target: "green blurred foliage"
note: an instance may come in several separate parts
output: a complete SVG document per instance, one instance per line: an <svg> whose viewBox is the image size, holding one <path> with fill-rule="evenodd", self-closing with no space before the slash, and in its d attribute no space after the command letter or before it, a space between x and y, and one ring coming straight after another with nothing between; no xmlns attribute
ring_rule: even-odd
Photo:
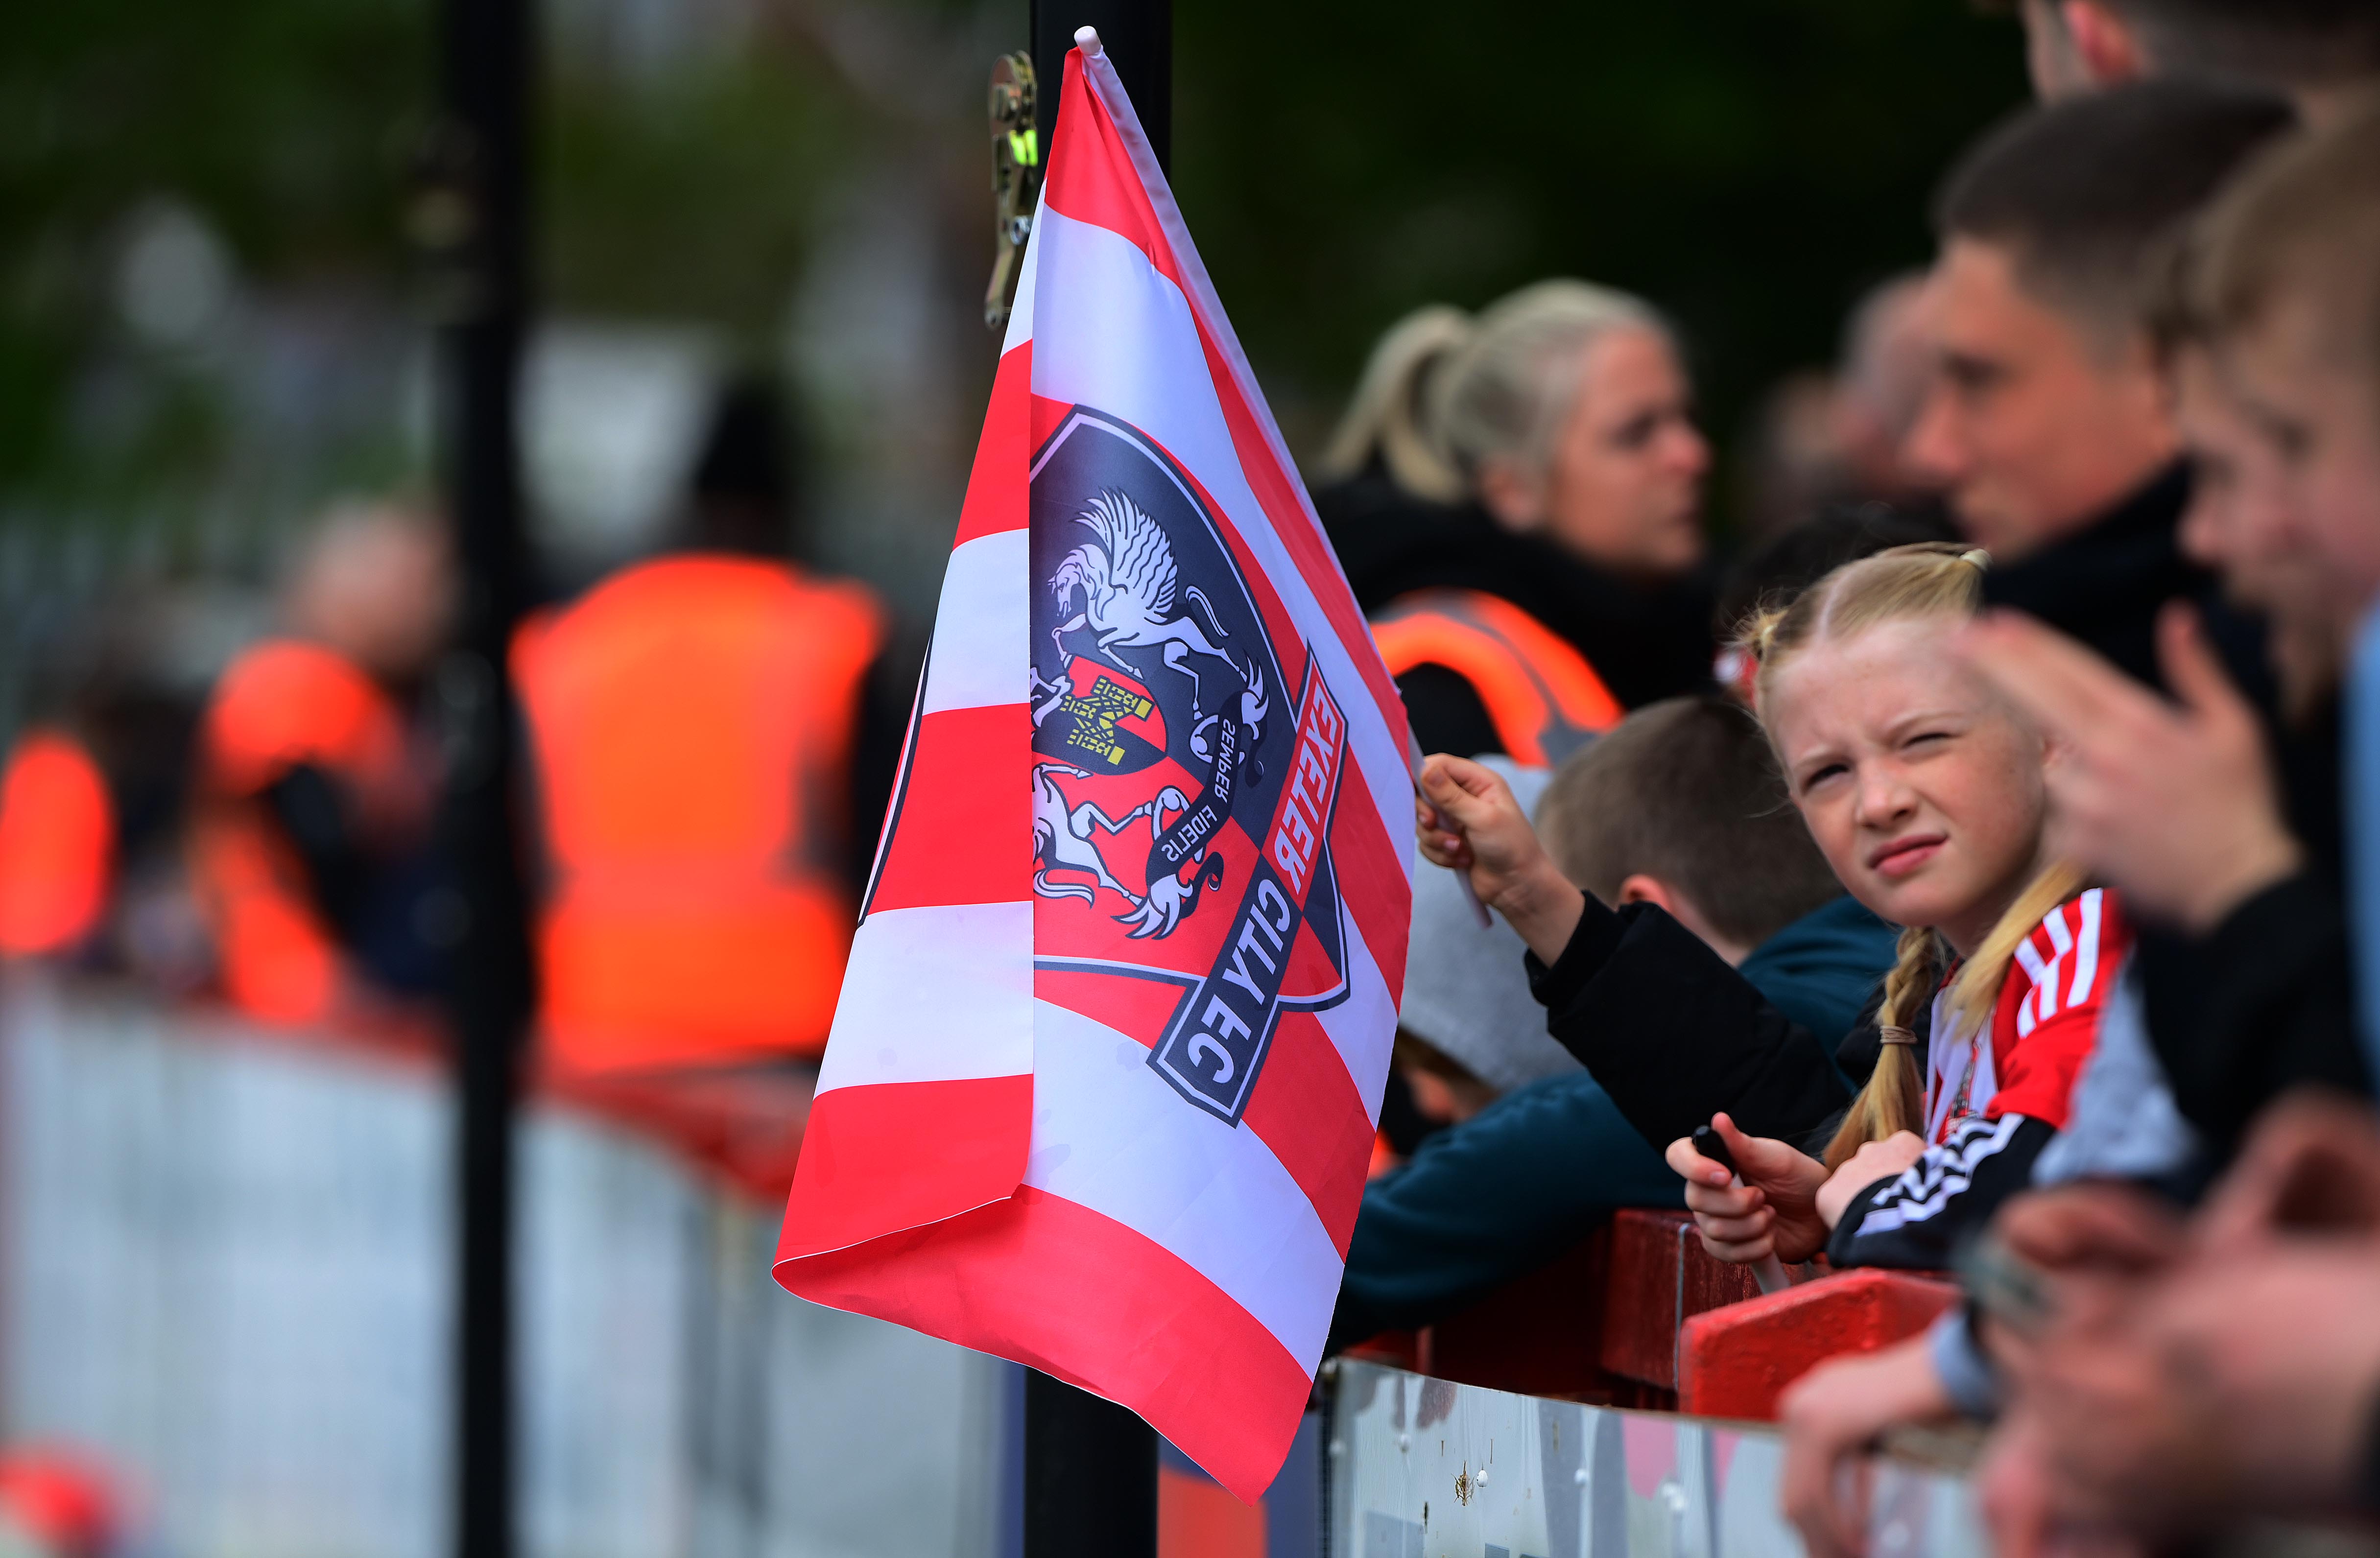
<svg viewBox="0 0 2380 1558"><path fill-rule="evenodd" d="M17 7L0 59L0 494L46 489L76 496L200 476L217 448L210 412L191 386L168 380L132 427L93 452L71 435L74 374L109 331L107 283L113 241L127 214L144 199L171 195L200 210L229 241L243 266L271 275L310 270L387 270L394 252L405 127L419 117L427 82L426 17L415 0L223 0L195 6L163 0L79 0L74 5Z"/></svg>
<svg viewBox="0 0 2380 1558"><path fill-rule="evenodd" d="M1643 291L1674 313L1691 340L1712 428L1724 435L1778 372L1830 356L1844 307L1865 283L1925 257L1926 191L1957 146L2023 94L2017 30L1957 0L1705 0L1705 4L1475 7L1303 0L1261 8L1177 0L1176 143L1180 198L1240 332L1298 433L1318 430L1378 330L1409 307L1438 298L1473 306L1541 274L1572 272ZM407 273L397 223L408 155L434 99L425 0L84 0L18 9L0 64L0 496L205 480L221 441L187 386L149 396L146 424L93 451L75 431L77 374L112 337L106 284L111 236L139 201L162 194L187 200L224 232L248 281L267 284L331 272L396 295ZM978 73L945 119L874 111L796 26L760 29L742 54L706 56L643 80L556 65L542 99L540 278L551 304L573 311L710 320L747 340L780 327L792 280L826 231L824 199L876 138L951 135L956 159L980 158ZM948 50L1022 42L1025 6L988 22L956 0L841 0L808 12L884 6ZM979 277L990 261L988 238L951 273Z"/></svg>
<svg viewBox="0 0 2380 1558"><path fill-rule="evenodd" d="M1315 0L1256 8L1177 0L1176 176L1182 204L1236 326L1278 399L1343 393L1377 332L1405 309L1431 300L1475 306L1545 274L1573 274L1645 293L1681 321L1694 355L1709 427L1728 436L1763 387L1795 366L1831 359L1844 309L1866 284L1928 257L1927 199L1935 179L1966 139L2025 97L2021 36L2010 17L1979 15L1963 0L1706 0L1689 5L1595 0L1563 6L1456 6Z"/></svg>
<svg viewBox="0 0 2380 1558"><path fill-rule="evenodd" d="M702 320L748 337L778 328L791 285L817 233L820 197L864 129L840 83L811 56L781 48L704 60L640 86L564 66L548 74L540 119L540 280L549 305L563 311L617 316Z"/></svg>

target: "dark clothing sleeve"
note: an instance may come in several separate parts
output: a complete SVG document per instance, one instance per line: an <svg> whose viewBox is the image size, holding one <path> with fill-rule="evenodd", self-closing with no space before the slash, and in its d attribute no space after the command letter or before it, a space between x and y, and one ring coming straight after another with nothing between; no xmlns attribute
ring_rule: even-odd
<svg viewBox="0 0 2380 1558"><path fill-rule="evenodd" d="M1982 1228L2003 1202L2030 1187L2034 1162L2057 1133L2046 1121L2013 1113L1994 1118L1972 1117L1953 1129L1947 1141L1928 1147L1919 1161L1900 1176L1873 1184L1853 1199L1829 1239L1826 1254L1837 1267L1869 1266L1925 1270L1948 1269L1960 1244Z"/></svg>
<svg viewBox="0 0 2380 1558"><path fill-rule="evenodd" d="M1724 1109L1747 1133L1799 1141L1848 1102L1850 1091L1825 1047L1808 1030L1791 1021L1724 960L1656 905L1632 904L1615 912L1589 895L1581 924L1550 969L1531 954L1526 958L1534 993L1548 1008L1548 1032L1581 1061L1645 1141L1663 1147Z"/></svg>
<svg viewBox="0 0 2380 1558"><path fill-rule="evenodd" d="M2149 1032L2180 1109L2220 1160L2232 1155L2254 1115L2293 1084L2314 1083L2365 1095L2373 1091L2356 1033L2351 958L2342 904L2336 890L2313 873L2301 873L2250 899L2207 936L2197 938L2143 928L2137 947Z"/></svg>
<svg viewBox="0 0 2380 1558"><path fill-rule="evenodd" d="M344 781L315 763L297 762L262 790L261 799L304 865L317 910L343 941L351 942L369 888L371 865L354 824L355 811Z"/></svg>
<svg viewBox="0 0 2380 1558"><path fill-rule="evenodd" d="M889 650L869 667L862 690L853 746L849 781L850 832L845 853L846 876L857 895L865 894L883 822L896 779L901 755L916 697L919 667L904 655Z"/></svg>
<svg viewBox="0 0 2380 1558"><path fill-rule="evenodd" d="M1334 1351L1383 1331L1434 1323L1503 1282L1526 1274L1578 1243L1620 1206L1682 1206L1682 1184L1590 1076L1570 1075L1548 1079L1501 1098L1469 1121L1425 1140L1409 1164L1367 1185L1351 1242L1328 1350Z"/></svg>
<svg viewBox="0 0 2380 1558"><path fill-rule="evenodd" d="M1415 666L1395 679L1415 739L1425 754L1447 753L1468 757L1501 754L1506 750L1483 699L1468 680L1453 670L1432 662Z"/></svg>

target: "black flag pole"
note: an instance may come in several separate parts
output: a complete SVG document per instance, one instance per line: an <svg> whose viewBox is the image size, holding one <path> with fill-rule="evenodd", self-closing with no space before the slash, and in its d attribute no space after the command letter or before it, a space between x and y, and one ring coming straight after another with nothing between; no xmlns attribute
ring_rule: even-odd
<svg viewBox="0 0 2380 1558"><path fill-rule="evenodd" d="M443 115L429 145L407 224L431 260L431 304L440 324L439 451L462 592L455 640L434 675L445 767L440 840L454 897L448 1008L455 1073L456 1315L452 1521L457 1558L511 1558L516 1549L513 1318L514 1130L522 1043L533 1000L526 900L514 822L516 725L506 666L508 644L528 594L516 389L528 309L528 103L531 86L532 0L442 0L437 16Z"/></svg>
<svg viewBox="0 0 2380 1558"><path fill-rule="evenodd" d="M1156 1558L1158 1443L1155 1431L1130 1410L1033 1370L1026 1372L1024 1533L1025 1558ZM1065 57L1080 27L1094 27L1123 85L1161 168L1171 170L1172 0L1031 0L1030 32L1037 85L1037 121L1045 162L1058 112Z"/></svg>

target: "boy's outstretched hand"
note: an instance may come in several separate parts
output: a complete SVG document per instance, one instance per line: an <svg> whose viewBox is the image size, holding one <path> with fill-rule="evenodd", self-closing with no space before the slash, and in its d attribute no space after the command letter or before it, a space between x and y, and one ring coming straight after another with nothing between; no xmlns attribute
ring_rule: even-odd
<svg viewBox="0 0 2380 1558"><path fill-rule="evenodd" d="M1438 754L1426 759L1418 779L1423 796L1415 802L1421 853L1435 865L1466 873L1478 900L1504 916L1529 948L1548 965L1559 960L1585 911L1585 895L1554 866L1509 784L1493 770L1466 759Z"/></svg>

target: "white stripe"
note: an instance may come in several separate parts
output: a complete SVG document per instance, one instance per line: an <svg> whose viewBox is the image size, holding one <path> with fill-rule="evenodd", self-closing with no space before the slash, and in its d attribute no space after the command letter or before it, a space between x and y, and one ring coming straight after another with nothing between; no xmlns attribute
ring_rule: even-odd
<svg viewBox="0 0 2380 1558"><path fill-rule="evenodd" d="M2047 933L2057 955L2062 959L2074 946L2074 938L2065 920L2065 906L2061 904L2052 910L2044 919L2042 928Z"/></svg>
<svg viewBox="0 0 2380 1558"><path fill-rule="evenodd" d="M1028 1074L1033 1069L1032 954L1033 902L897 908L868 914L856 930L819 1081L818 1092L850 1086Z"/></svg>
<svg viewBox="0 0 2380 1558"><path fill-rule="evenodd" d="M2028 997L2034 1004L2036 1019L2048 1017L2056 1010L2054 987L2050 989L2046 1000L2033 1000L2042 995L2054 961L2045 962L2028 936L2014 948L2014 956L2033 984Z"/></svg>
<svg viewBox="0 0 2380 1558"><path fill-rule="evenodd" d="M1195 1268L1271 1332L1309 1373L1317 1367L1343 1269L1339 1254L1302 1190L1253 1130L1226 1124L1184 1100L1149 1068L1146 1045L1069 1009L1044 1002L1036 1006L1034 1123L1026 1183L1080 1204L1148 1237Z"/></svg>
<svg viewBox="0 0 2380 1558"><path fill-rule="evenodd" d="M2086 1001L2093 992L2097 976L2102 918L2102 889L2093 888L2083 893L2079 900L2081 929L2072 981L2068 999L2069 1007Z"/></svg>
<svg viewBox="0 0 2380 1558"><path fill-rule="evenodd" d="M1037 274L1040 210L1038 202L1033 232L1022 260L1010 319L1002 349L1002 356L1032 339Z"/></svg>
<svg viewBox="0 0 2380 1558"><path fill-rule="evenodd" d="M1888 1190L1879 1195L1858 1226L1861 1237L1891 1231L1913 1223L1929 1220L1943 1210L1951 1197L1969 1189L1974 1174L1986 1158L2005 1149L2026 1117L2010 1114L1990 1122L1980 1121L1961 1131L1958 1140L1928 1148L1926 1155L1901 1175ZM1896 1195L1904 1198L1894 1202L1886 1198Z"/></svg>
<svg viewBox="0 0 2380 1558"><path fill-rule="evenodd" d="M1352 911L1342 911L1348 998L1317 1014L1364 1101L1369 1121L1377 1126L1397 1021L1396 1006L1390 996L1385 979L1361 934Z"/></svg>
<svg viewBox="0 0 2380 1558"><path fill-rule="evenodd" d="M977 537L953 550L938 606L923 706L923 712L1016 704L1026 695L1025 665L1029 657L1029 533L1022 528Z"/></svg>
<svg viewBox="0 0 2380 1558"><path fill-rule="evenodd" d="M1050 271L1052 296L1065 300L1050 320L1035 321L1034 393L1063 403L1086 405L1131 423L1166 449L1205 488L1255 554L1350 712L1350 743L1360 772L1391 840L1412 838L1412 783L1405 758L1372 709L1367 685L1258 502L1239 463L1186 299L1135 245L1110 230L1045 208L1035 229L1039 265ZM1398 851L1410 878L1410 848Z"/></svg>

